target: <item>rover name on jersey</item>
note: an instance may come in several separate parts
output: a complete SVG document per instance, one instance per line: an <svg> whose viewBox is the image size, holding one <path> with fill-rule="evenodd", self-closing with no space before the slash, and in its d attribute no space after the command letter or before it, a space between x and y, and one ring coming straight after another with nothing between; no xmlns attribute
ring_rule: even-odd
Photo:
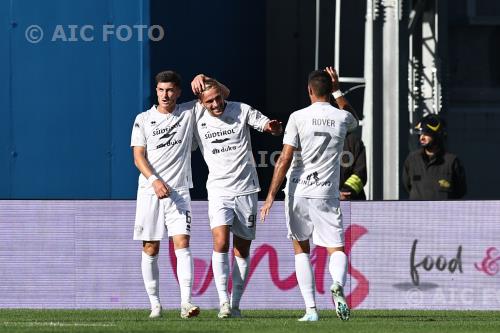
<svg viewBox="0 0 500 333"><path fill-rule="evenodd" d="M315 126L324 126L335 127L335 120L331 119L312 118L312 125Z"/></svg>

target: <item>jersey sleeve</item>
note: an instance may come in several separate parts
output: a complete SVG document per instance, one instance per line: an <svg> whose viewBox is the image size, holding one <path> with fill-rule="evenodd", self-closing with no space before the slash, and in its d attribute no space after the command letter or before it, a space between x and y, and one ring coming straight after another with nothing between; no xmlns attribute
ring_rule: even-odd
<svg viewBox="0 0 500 333"><path fill-rule="evenodd" d="M358 122L356 118L350 113L348 113L346 118L347 124L347 131L350 132L351 132L357 128L358 124Z"/></svg>
<svg viewBox="0 0 500 333"><path fill-rule="evenodd" d="M287 125L285 129L283 141L283 144L287 144L292 146L296 148L299 148L299 140L298 131L294 115L292 114L289 118Z"/></svg>
<svg viewBox="0 0 500 333"><path fill-rule="evenodd" d="M247 124L257 130L261 132L263 132L265 125L269 122L269 118L264 115L259 111L248 105L242 105L247 108Z"/></svg>
<svg viewBox="0 0 500 333"><path fill-rule="evenodd" d="M179 106L185 109L189 109L193 112L195 112L195 110L199 103L198 104L198 100L194 99L180 104L179 105Z"/></svg>
<svg viewBox="0 0 500 333"><path fill-rule="evenodd" d="M200 102L196 101L193 108L194 115L194 119L195 125L203 115L204 111L204 107Z"/></svg>
<svg viewBox="0 0 500 333"><path fill-rule="evenodd" d="M203 107L197 100L193 100L191 105L190 106L192 109L193 114L191 127L192 125L193 129L193 133L191 143L191 151L196 151L199 147L199 145L197 137L197 123L200 118L201 118L203 111Z"/></svg>
<svg viewBox="0 0 500 333"><path fill-rule="evenodd" d="M144 115L140 114L136 116L132 130L131 141L131 147L137 146L146 147L146 138L144 126L144 121L143 116Z"/></svg>
<svg viewBox="0 0 500 333"><path fill-rule="evenodd" d="M191 139L191 150L192 152L198 149L199 145L197 137L196 133L195 135L196 128L193 133L193 135Z"/></svg>

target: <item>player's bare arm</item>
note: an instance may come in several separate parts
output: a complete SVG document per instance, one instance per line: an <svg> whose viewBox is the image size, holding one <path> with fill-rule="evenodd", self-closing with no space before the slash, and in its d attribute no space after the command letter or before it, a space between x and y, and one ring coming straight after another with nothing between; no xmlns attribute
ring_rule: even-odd
<svg viewBox="0 0 500 333"><path fill-rule="evenodd" d="M134 163L136 166L146 179L149 179L153 174L149 163L146 158L146 148L141 146L133 146ZM160 179L157 179L152 182L152 186L158 198L160 199L168 197L170 193L169 187Z"/></svg>
<svg viewBox="0 0 500 333"><path fill-rule="evenodd" d="M270 120L265 126L263 131L271 134L275 136L281 135L282 131L283 132L282 124L283 123L277 120Z"/></svg>
<svg viewBox="0 0 500 333"><path fill-rule="evenodd" d="M342 95L340 95L334 99L340 109L350 112L358 121L359 119L355 110L350 104L348 100ZM333 67L330 66L325 68L325 71L330 75L332 82L333 86L332 93L337 92L335 91L340 91L340 84L337 72L336 71Z"/></svg>
<svg viewBox="0 0 500 333"><path fill-rule="evenodd" d="M193 93L197 96L202 92L204 91L205 87L205 81L213 78L211 78L203 74L199 74L191 81L191 86ZM226 99L230 94L230 90L223 84L217 81L217 82L221 89L221 93L224 99Z"/></svg>
<svg viewBox="0 0 500 333"><path fill-rule="evenodd" d="M296 148L290 145L284 144L281 154L275 166L275 167L270 187L265 201L260 211L261 222L263 222L268 215L274 201L276 195L283 182L287 172L291 165L293 158L293 153Z"/></svg>

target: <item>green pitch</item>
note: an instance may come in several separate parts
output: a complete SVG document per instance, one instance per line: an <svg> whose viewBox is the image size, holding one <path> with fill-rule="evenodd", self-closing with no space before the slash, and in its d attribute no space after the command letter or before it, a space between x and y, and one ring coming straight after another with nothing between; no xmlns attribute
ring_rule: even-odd
<svg viewBox="0 0 500 333"><path fill-rule="evenodd" d="M303 333L312 332L316 333L379 332L423 332L427 333L462 332L500 332L500 312L458 311L395 311L355 310L350 321L344 323L334 316L333 311L320 311L320 322L305 323L297 322L303 311L290 311L276 310L270 311L256 310L243 312L244 319L217 319L215 310L203 310L198 318L184 320L179 317L178 311L164 311L162 318L153 320L147 318L149 311L129 310L12 310L0 309L0 332L139 332L143 333L162 332L168 333L179 332L185 333L192 332L217 333L221 332L236 333L261 333L270 332Z"/></svg>

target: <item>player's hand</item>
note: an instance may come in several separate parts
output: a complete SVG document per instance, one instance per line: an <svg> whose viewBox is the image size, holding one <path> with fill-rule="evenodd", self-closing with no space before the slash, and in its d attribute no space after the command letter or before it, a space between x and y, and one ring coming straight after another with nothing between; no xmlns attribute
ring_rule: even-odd
<svg viewBox="0 0 500 333"><path fill-rule="evenodd" d="M197 95L201 93L205 88L204 80L208 78L203 74L199 74L192 80L191 85L191 87L194 94Z"/></svg>
<svg viewBox="0 0 500 333"><path fill-rule="evenodd" d="M273 135L277 136L280 135L283 131L282 124L283 123L277 120L270 120L267 124L267 128L269 132Z"/></svg>
<svg viewBox="0 0 500 333"><path fill-rule="evenodd" d="M340 195L340 200L350 200L351 198L351 192L342 192L341 190Z"/></svg>
<svg viewBox="0 0 500 333"><path fill-rule="evenodd" d="M274 200L268 199L267 198L260 210L260 220L262 224L264 222L266 217L268 216Z"/></svg>
<svg viewBox="0 0 500 333"><path fill-rule="evenodd" d="M170 196L170 190L168 186L162 180L158 179L157 179L153 182L152 186L158 198L161 199L166 198Z"/></svg>
<svg viewBox="0 0 500 333"><path fill-rule="evenodd" d="M325 70L330 76L332 81L333 87L332 92L336 91L340 89L340 84L337 72L336 71L333 67L329 66L325 68Z"/></svg>

